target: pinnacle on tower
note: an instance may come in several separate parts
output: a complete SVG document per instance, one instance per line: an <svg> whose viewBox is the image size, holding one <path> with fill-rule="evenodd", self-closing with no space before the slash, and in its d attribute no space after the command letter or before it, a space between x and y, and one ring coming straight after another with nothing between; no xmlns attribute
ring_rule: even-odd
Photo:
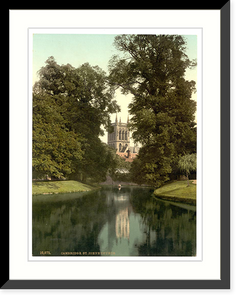
<svg viewBox="0 0 241 300"><path fill-rule="evenodd" d="M121 116L120 119L119 123L121 123Z"/></svg>
<svg viewBox="0 0 241 300"><path fill-rule="evenodd" d="M129 123L129 115L128 113L127 119L127 123Z"/></svg>
<svg viewBox="0 0 241 300"><path fill-rule="evenodd" d="M117 112L116 114L116 118L115 123L118 124L117 116Z"/></svg>

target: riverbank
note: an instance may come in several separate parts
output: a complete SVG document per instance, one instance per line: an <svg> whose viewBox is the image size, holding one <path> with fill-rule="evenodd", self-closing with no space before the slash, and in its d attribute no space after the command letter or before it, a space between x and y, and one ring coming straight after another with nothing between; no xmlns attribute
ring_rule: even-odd
<svg viewBox="0 0 241 300"><path fill-rule="evenodd" d="M170 183L163 186L163 187L159 188L154 191L154 195L158 198L169 200L176 202L180 202L193 205L196 205L196 181L190 181L190 185L188 187L186 181L177 181Z"/></svg>
<svg viewBox="0 0 241 300"><path fill-rule="evenodd" d="M82 192L90 191L95 190L99 188L99 186L95 185L90 185L82 183L77 181L71 180L68 180L64 181L36 181L32 182L32 195L51 194L67 193Z"/></svg>

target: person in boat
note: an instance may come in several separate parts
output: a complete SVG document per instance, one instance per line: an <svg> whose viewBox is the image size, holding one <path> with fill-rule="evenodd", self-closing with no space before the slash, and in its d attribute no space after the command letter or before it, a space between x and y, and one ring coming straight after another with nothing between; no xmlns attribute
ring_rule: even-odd
<svg viewBox="0 0 241 300"><path fill-rule="evenodd" d="M119 184L118 187L119 191L121 188L121 184Z"/></svg>

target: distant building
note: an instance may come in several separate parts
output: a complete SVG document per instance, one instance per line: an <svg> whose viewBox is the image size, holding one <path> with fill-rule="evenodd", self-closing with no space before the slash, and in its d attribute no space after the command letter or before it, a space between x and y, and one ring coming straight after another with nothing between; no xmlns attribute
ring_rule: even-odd
<svg viewBox="0 0 241 300"><path fill-rule="evenodd" d="M108 145L114 148L115 149L117 154L122 157L127 161L131 161L135 158L139 151L139 147L135 146L134 147L130 147L130 132L128 126L129 120L129 116L127 119L127 123L121 123L121 117L118 123L117 116L116 117L115 123L112 123L113 131L112 133L108 133Z"/></svg>

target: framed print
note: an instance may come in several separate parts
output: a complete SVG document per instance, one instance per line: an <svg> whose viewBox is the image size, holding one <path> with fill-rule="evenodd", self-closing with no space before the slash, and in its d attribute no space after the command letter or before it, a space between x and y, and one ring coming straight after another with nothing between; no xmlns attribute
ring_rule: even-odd
<svg viewBox="0 0 241 300"><path fill-rule="evenodd" d="M230 289L230 234L229 139L230 75L229 71L230 5L228 0L220 7L199 9L115 10L60 10L10 11L10 149L10 230L9 275L1 288L109 289ZM23 170L19 179L16 169ZM20 37L23 43L16 49ZM16 76L23 70L25 76ZM210 172L210 166L215 173Z"/></svg>

